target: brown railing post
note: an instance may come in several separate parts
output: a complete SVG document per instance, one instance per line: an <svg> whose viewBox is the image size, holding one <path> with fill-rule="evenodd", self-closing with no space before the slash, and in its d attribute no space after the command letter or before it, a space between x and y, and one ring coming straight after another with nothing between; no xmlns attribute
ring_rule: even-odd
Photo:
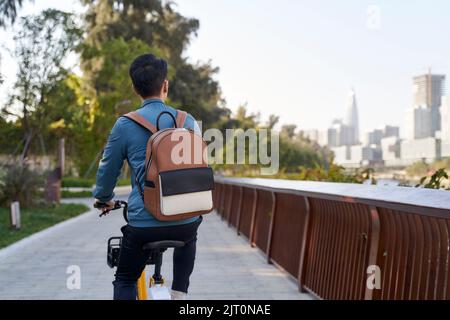
<svg viewBox="0 0 450 320"><path fill-rule="evenodd" d="M266 253L267 257L267 261L270 265L271 263L271 248L273 232L276 209L276 201L277 197L275 192L271 192L272 200L271 216L269 230L267 245Z"/></svg>
<svg viewBox="0 0 450 320"><path fill-rule="evenodd" d="M258 193L256 188L254 188L254 193L255 195L252 210L252 214L250 230L249 236L250 235L249 239L252 247L255 247L254 239L255 233L255 226L256 214L258 198Z"/></svg>
<svg viewBox="0 0 450 320"><path fill-rule="evenodd" d="M240 186L239 189L240 193L238 205L237 221L236 222L237 235L240 235L240 230L239 232L240 224L240 220L243 208L243 197L244 191L242 186Z"/></svg>
<svg viewBox="0 0 450 320"><path fill-rule="evenodd" d="M370 249L369 248L368 262L366 266L366 271L369 266L373 265L377 265L377 261L378 251L380 239L380 220L379 213L376 207L370 205L371 226ZM373 291L377 289L371 290L366 286L365 296L365 300L373 300Z"/></svg>
<svg viewBox="0 0 450 320"><path fill-rule="evenodd" d="M229 228L231 225L231 213L233 209L233 194L235 190L236 186L231 184L230 187L231 188L230 195L230 201L229 199L228 209L226 213L226 218L228 226Z"/></svg>
<svg viewBox="0 0 450 320"><path fill-rule="evenodd" d="M305 283L306 270L307 254L307 246L309 243L309 228L310 222L311 208L309 200L307 197L303 197L305 202L305 217L303 229L303 238L301 244L301 248L299 264L298 279L299 292L306 292L303 288L303 284Z"/></svg>
<svg viewBox="0 0 450 320"><path fill-rule="evenodd" d="M220 204L220 212L221 220L223 220L224 215L226 195L227 189L227 184L222 184L223 187Z"/></svg>

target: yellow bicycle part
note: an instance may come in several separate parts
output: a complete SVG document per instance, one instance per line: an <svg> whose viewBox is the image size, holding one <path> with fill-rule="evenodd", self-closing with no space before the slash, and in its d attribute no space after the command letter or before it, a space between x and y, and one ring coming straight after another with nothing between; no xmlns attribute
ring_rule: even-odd
<svg viewBox="0 0 450 320"><path fill-rule="evenodd" d="M149 282L149 288L155 285L155 281L153 277L150 277ZM162 281L161 285L164 285L165 283L165 279L163 278L162 278L161 282Z"/></svg>
<svg viewBox="0 0 450 320"><path fill-rule="evenodd" d="M146 278L145 269L138 280L137 284L138 300L148 300L146 283Z"/></svg>

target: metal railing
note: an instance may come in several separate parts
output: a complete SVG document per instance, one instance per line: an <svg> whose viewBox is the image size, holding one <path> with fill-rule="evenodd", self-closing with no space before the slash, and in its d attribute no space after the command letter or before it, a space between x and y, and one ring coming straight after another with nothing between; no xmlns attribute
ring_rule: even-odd
<svg viewBox="0 0 450 320"><path fill-rule="evenodd" d="M417 299L450 299L450 277L449 273L450 255L450 192L400 187L383 187L347 184L255 179L216 178L214 200L216 211L236 229L238 234L246 236L252 245L257 247L265 253L268 261L285 270L298 281L299 289L322 299L412 300ZM376 286L367 286L368 281Z"/></svg>

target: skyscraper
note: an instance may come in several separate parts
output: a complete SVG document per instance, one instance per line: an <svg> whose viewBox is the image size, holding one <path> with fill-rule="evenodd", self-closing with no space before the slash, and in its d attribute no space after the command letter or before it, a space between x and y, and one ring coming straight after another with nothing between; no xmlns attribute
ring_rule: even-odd
<svg viewBox="0 0 450 320"><path fill-rule="evenodd" d="M450 98L448 97L443 97L442 99L441 114L441 136L442 140L441 145L442 153L442 157L450 157L450 102Z"/></svg>
<svg viewBox="0 0 450 320"><path fill-rule="evenodd" d="M442 97L441 110L441 138L446 141L450 142L450 98L446 97Z"/></svg>
<svg viewBox="0 0 450 320"><path fill-rule="evenodd" d="M360 140L359 133L359 120L357 103L356 96L354 89L352 88L349 93L348 98L346 109L346 113L343 124L348 128L348 136L346 137L346 141L345 145L354 145L358 144Z"/></svg>
<svg viewBox="0 0 450 320"><path fill-rule="evenodd" d="M434 136L431 125L432 121L431 109L426 106L416 106L408 111L406 121L407 119L406 128L407 138L410 140L421 139L426 138L430 138Z"/></svg>
<svg viewBox="0 0 450 320"><path fill-rule="evenodd" d="M445 75L438 75L432 74L430 69L430 73L418 76L413 78L414 86L414 107L423 106L430 109L431 117L431 132L432 136L441 129L440 108L442 96L444 96L445 92L444 86L445 82Z"/></svg>

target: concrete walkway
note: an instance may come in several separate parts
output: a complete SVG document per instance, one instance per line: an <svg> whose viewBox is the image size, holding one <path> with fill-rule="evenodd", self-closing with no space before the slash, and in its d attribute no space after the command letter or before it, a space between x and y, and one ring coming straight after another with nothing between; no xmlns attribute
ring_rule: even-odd
<svg viewBox="0 0 450 320"><path fill-rule="evenodd" d="M120 211L101 219L93 211L44 231L0 251L0 299L111 299L114 270L106 266L106 245L108 237L121 235L119 229L124 224ZM192 276L189 299L253 299L311 299L308 295L300 294L294 281L285 274L267 263L259 251L250 247L247 241L240 237L214 214L205 217L199 230L196 266ZM71 266L79 266L81 273L81 289L68 290L66 283L68 277L67 268ZM164 256L163 275L171 282L172 252L168 251ZM81 200L85 202L91 204L90 200Z"/></svg>

